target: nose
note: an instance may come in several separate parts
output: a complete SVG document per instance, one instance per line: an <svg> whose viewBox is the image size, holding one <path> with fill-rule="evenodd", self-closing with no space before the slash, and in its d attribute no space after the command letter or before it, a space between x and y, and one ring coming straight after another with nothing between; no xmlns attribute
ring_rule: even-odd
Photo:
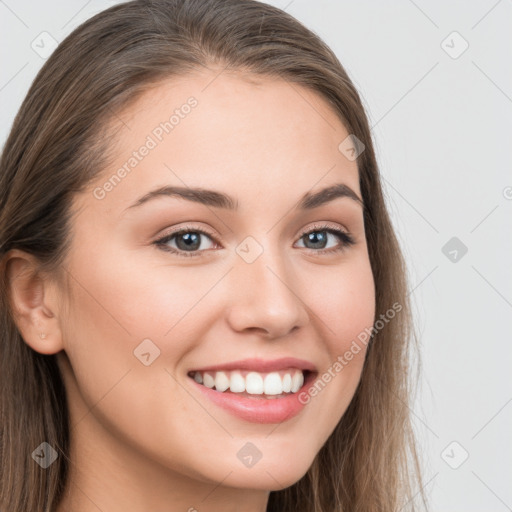
<svg viewBox="0 0 512 512"><path fill-rule="evenodd" d="M286 264L280 256L265 250L254 262L248 263L241 258L235 263L235 267L230 274L229 288L232 292L230 309L228 315L228 322L232 328L238 332L249 331L258 332L269 339L281 338L307 324L309 320L307 307L302 296L304 289L300 284L300 279L294 275L292 267Z"/></svg>

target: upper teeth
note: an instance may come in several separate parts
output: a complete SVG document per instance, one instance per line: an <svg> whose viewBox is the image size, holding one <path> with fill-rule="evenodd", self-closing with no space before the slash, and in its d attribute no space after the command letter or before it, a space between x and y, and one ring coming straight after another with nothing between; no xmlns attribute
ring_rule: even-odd
<svg viewBox="0 0 512 512"><path fill-rule="evenodd" d="M241 393L246 392L250 394L256 394L277 395L290 392L295 393L301 388L304 382L304 376L302 371L297 369L291 369L278 372L263 373L251 371L233 370L235 371L218 371L194 372L193 377L195 381L209 388L214 388L218 391L222 392L228 390L235 393Z"/></svg>

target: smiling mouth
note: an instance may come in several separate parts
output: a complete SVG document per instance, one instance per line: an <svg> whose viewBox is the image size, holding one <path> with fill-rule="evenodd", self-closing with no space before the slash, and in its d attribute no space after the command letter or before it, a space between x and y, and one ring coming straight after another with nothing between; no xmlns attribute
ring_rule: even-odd
<svg viewBox="0 0 512 512"><path fill-rule="evenodd" d="M295 368L284 369L284 370L268 372L260 372L244 370L220 371L192 371L188 373L189 377L199 384L220 393L234 393L240 396L256 398L265 398L269 399L285 397L297 392L304 384L305 381L309 381L314 372Z"/></svg>

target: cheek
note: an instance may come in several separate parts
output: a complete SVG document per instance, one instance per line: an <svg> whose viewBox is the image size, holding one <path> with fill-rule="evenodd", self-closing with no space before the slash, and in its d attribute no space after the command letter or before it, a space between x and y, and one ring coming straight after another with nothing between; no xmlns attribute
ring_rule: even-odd
<svg viewBox="0 0 512 512"><path fill-rule="evenodd" d="M183 465L190 457L190 446L185 442L184 433L191 431L193 418L203 418L204 412L195 402L191 402L174 375L174 365L188 350L180 319L191 306L186 303L198 298L197 290L193 291L178 279L173 280L173 289L169 289L169 281L150 277L150 273L133 272L125 262L115 266L105 260L93 267L75 265L72 271L75 278L70 314L65 326L66 352L69 358L73 373L68 382L75 422L74 426L83 421L83 432L92 432L98 422L118 439L122 439L150 454L152 458L169 466L169 459ZM153 342L145 345L145 352L149 352L152 363L146 366L134 353L134 349L144 359L138 348L147 338ZM194 444L198 452L207 449L207 430L203 436L194 436ZM176 323L176 329L168 337L163 336ZM170 443L168 439L181 439L179 443ZM86 284L86 289L77 282Z"/></svg>
<svg viewBox="0 0 512 512"><path fill-rule="evenodd" d="M91 406L103 397L107 391L113 389L127 372L133 372L141 367L147 369L136 357L134 351L144 339L155 340L156 347L160 343L159 339L170 326L172 317L167 318L160 311L172 311L172 305L155 297L154 301L149 301L152 283L147 280L143 268L133 269L122 257L117 261L106 254L99 255L89 253L84 256L75 258L70 272L72 276L72 298L70 302L69 313L64 329L65 350L69 358L83 398ZM158 352L152 349L152 358ZM89 265L88 261L95 261L95 265Z"/></svg>
<svg viewBox="0 0 512 512"><path fill-rule="evenodd" d="M362 258L338 269L337 275L318 281L324 285L316 287L317 295L309 296L317 317L316 324L322 333L328 355L315 381L302 394L299 399L310 411L310 416L322 431L319 440L325 440L335 428L351 401L359 382L366 353L367 344L375 316L375 299L374 282L369 261Z"/></svg>
<svg viewBox="0 0 512 512"><path fill-rule="evenodd" d="M330 355L332 361L349 349L353 341L358 339L365 330L372 327L375 315L375 295L374 282L370 264L368 259L360 258L349 265L340 268L336 275L332 275L325 279L323 285L319 290L316 305L316 311L323 323L323 330Z"/></svg>
<svg viewBox="0 0 512 512"><path fill-rule="evenodd" d="M65 350L70 360L81 395L89 408L100 401L96 411L109 410L108 416L122 418L122 412L112 412L129 404L145 410L153 405L152 416L159 408L149 397L169 399L180 395L180 387L166 371L173 372L175 366L194 345L189 341L201 338L197 335L198 325L208 328L207 312L197 305L219 277L202 271L197 267L148 266L147 260L126 257L122 258L102 252L101 256L92 250L82 257L76 254L71 268L73 297L64 329ZM147 366L142 361L148 351L151 363ZM181 404L178 410L186 412L186 404ZM148 427L143 419L141 431ZM136 430L137 422L132 420L132 428ZM93 260L98 263L90 265Z"/></svg>
<svg viewBox="0 0 512 512"><path fill-rule="evenodd" d="M133 256L129 253L124 255L102 253L101 256L91 251L84 258L76 257L72 271L76 277L74 289L76 298L73 306L75 326L81 325L78 337L85 331L96 332L96 337L107 338L109 344L116 344L116 340L123 340L125 347L133 349L145 338L164 338L187 314L197 303L211 285L211 279L199 277L197 267L181 268L156 264L150 258ZM93 260L98 262L93 266L88 263Z"/></svg>

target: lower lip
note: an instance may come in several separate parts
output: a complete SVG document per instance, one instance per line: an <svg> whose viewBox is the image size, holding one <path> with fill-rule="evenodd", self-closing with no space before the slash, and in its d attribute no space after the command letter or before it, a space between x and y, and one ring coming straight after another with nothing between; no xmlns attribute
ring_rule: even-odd
<svg viewBox="0 0 512 512"><path fill-rule="evenodd" d="M223 392L216 391L196 382L189 377L193 385L209 399L217 405L238 417L250 422L264 424L281 423L292 418L300 413L306 404L301 403L298 398L301 392L305 390L314 378L314 373L308 373L305 379L303 386L295 393L286 394L285 396L272 399L265 398L261 398L261 395L254 395L255 398L244 396L229 391Z"/></svg>

